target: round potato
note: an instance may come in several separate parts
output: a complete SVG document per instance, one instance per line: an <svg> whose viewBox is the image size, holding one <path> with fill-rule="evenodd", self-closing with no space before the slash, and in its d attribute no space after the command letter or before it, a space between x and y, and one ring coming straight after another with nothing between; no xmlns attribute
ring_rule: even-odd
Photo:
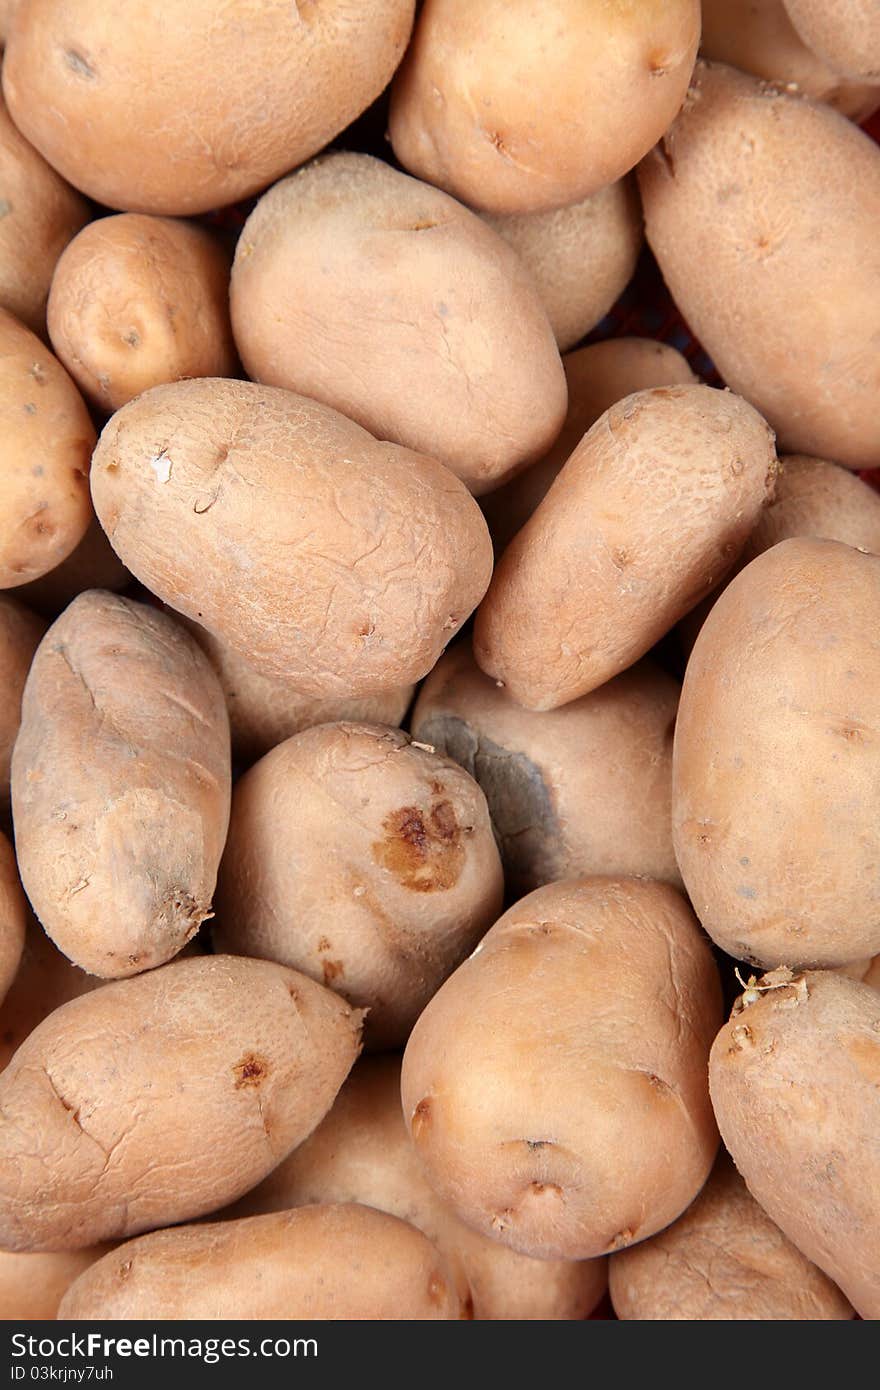
<svg viewBox="0 0 880 1390"><path fill-rule="evenodd" d="M20 964L0 1010L0 1072L4 1069L23 1042L48 1015L63 1004L102 985L103 981L75 967L53 944L41 927L31 916L26 924Z"/></svg>
<svg viewBox="0 0 880 1390"><path fill-rule="evenodd" d="M13 847L0 831L0 1003L14 980L20 962L25 938L26 908L25 898L19 880Z"/></svg>
<svg viewBox="0 0 880 1390"><path fill-rule="evenodd" d="M373 1047L400 1046L431 996L500 915L504 878L485 799L476 782L453 761L415 744L401 730L337 722L307 730L275 748L238 781L218 887L218 923L213 937L222 950L274 960L303 971L368 1010L364 1039Z"/></svg>
<svg viewBox="0 0 880 1390"><path fill-rule="evenodd" d="M127 0L124 9L95 5L92 0L28 0L14 15L3 65L3 87L13 120L26 137L69 181L104 205L127 211L175 214L203 212L253 194L322 148L362 112L385 87L405 50L412 24L415 0L250 0L218 7L217 0L163 0L161 26L151 0Z"/></svg>
<svg viewBox="0 0 880 1390"><path fill-rule="evenodd" d="M750 404L731 394L698 385L645 390L625 398L600 418L575 449L535 513L504 551L476 620L473 645L477 662L488 675L503 682L514 700L532 710L552 710L596 689L645 654L730 569L773 490L777 465L772 432Z"/></svg>
<svg viewBox="0 0 880 1390"><path fill-rule="evenodd" d="M783 0L789 17L803 42L836 72L852 79L880 83L880 11L875 0Z"/></svg>
<svg viewBox="0 0 880 1390"><path fill-rule="evenodd" d="M675 734L673 772L673 836L677 858L688 894L706 930L727 954L765 966L833 966L880 953L880 747L875 732L880 724L880 558L832 541L792 538L762 554L738 575L718 599L697 639L686 673Z"/></svg>
<svg viewBox="0 0 880 1390"><path fill-rule="evenodd" d="M480 209L503 214L534 212L573 204L622 177L645 154L673 120L684 98L699 44L700 0L546 0L538 7L529 0L425 0L412 43L393 86L389 131L395 154L406 168Z"/></svg>
<svg viewBox="0 0 880 1390"><path fill-rule="evenodd" d="M46 623L12 596L0 593L0 815L5 815L9 808L10 772L12 749L19 729L22 693L34 653L46 629Z"/></svg>
<svg viewBox="0 0 880 1390"><path fill-rule="evenodd" d="M854 468L880 465L880 360L875 347L880 315L880 152L873 140L828 106L796 97L726 66L700 64L683 113L639 168L648 239L678 307L732 389L750 401L776 429L783 452L828 458Z"/></svg>
<svg viewBox="0 0 880 1390"><path fill-rule="evenodd" d="M227 308L231 257L210 231L191 223L135 214L121 214L94 221L74 238L60 258L53 278L48 307L48 328L54 350L86 397L107 414L152 386L185 378L234 376L238 365Z"/></svg>
<svg viewBox="0 0 880 1390"><path fill-rule="evenodd" d="M33 661L22 703L22 721L12 760L12 802L20 873L31 904L48 934L73 962L93 974L108 978L134 974L165 962L180 950L208 916L228 823L231 792L230 746L225 701L212 667L194 640L167 615L115 595L92 590L76 599L47 632Z"/></svg>
<svg viewBox="0 0 880 1390"><path fill-rule="evenodd" d="M73 1249L194 1218L223 1206L254 1186L322 1120L358 1053L360 1018L339 997L302 975L273 963L217 955L182 960L131 980L116 981L61 1006L30 1034L0 1077L0 1092L4 1121L0 1136L0 1248L11 1250Z"/></svg>
<svg viewBox="0 0 880 1390"><path fill-rule="evenodd" d="M558 433L567 407L564 373L540 293L517 254L479 218L443 193L363 154L336 154L315 162L265 194L247 222L238 243L231 281L231 310L236 342L248 374L256 380L295 390L338 409L376 435L440 459L476 493L488 491L518 469L540 457Z"/></svg>
<svg viewBox="0 0 880 1390"><path fill-rule="evenodd" d="M122 408L105 427L93 459L92 492L98 516L121 560L154 594L236 648L252 666L316 698L365 695L415 681L426 674L485 592L492 570L492 546L479 506L442 464L376 439L335 411L287 392L246 382L204 379L156 387Z"/></svg>
<svg viewBox="0 0 880 1390"><path fill-rule="evenodd" d="M117 557L94 515L81 541L65 560L39 578L16 588L14 596L47 618L55 618L80 594L89 589L101 589L113 592L125 589L132 581L132 577Z"/></svg>
<svg viewBox="0 0 880 1390"><path fill-rule="evenodd" d="M43 575L64 560L82 539L91 518L88 488L89 461L96 436L86 406L64 369L33 333L6 311L0 308L0 422L3 428L3 451L0 466L0 589L13 588Z"/></svg>
<svg viewBox="0 0 880 1390"><path fill-rule="evenodd" d="M671 838L671 788L672 742L679 692L677 681L647 661L561 709L538 714L520 707L476 666L468 645L463 643L444 655L423 686L412 719L413 736L460 764L476 779L485 794L501 854L508 891L516 898L552 880L598 874L641 875L680 884Z"/></svg>
<svg viewBox="0 0 880 1390"><path fill-rule="evenodd" d="M0 1321L48 1321L56 1318L61 1300L71 1283L98 1259L108 1253L110 1247L103 1244L86 1250L76 1251L36 1253L26 1252L0 1252Z"/></svg>
<svg viewBox="0 0 880 1390"><path fill-rule="evenodd" d="M712 1166L718 1143L705 1079L709 1048L721 1020L720 982L710 949L684 899L669 886L640 879L593 878L562 882L539 889L511 908L434 997L412 1031L402 1067L403 1112L429 1183L469 1226L528 1255L579 1260L605 1254L652 1235L678 1217L699 1192Z"/></svg>
<svg viewBox="0 0 880 1390"><path fill-rule="evenodd" d="M880 1268L876 1259L880 1196L876 1167L877 1134L880 1130L880 995L869 986L831 972L810 972L796 977L786 970L773 973L745 993L713 1045L709 1067L712 1101L723 1138L752 1195L799 1250L835 1282L864 1319L880 1318Z"/></svg>

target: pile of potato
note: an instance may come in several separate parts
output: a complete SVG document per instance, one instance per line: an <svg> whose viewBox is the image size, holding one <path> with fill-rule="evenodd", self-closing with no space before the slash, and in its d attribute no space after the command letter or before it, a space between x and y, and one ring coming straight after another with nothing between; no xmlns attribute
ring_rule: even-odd
<svg viewBox="0 0 880 1390"><path fill-rule="evenodd" d="M855 124L880 105L880 10L868 0L573 0L162 0L46 0L6 0L0 122L0 818L0 1260L0 1317L84 1319L581 1319L610 1297L621 1320L880 1318L880 497L858 473L880 465L880 148ZM588 338L632 277L645 237L675 302L727 385L704 385L675 348L643 338ZM202 215L248 199L241 228Z"/></svg>

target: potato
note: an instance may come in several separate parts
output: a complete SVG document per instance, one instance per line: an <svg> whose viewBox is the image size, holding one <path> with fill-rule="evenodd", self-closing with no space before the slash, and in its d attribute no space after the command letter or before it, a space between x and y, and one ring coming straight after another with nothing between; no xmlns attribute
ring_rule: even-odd
<svg viewBox="0 0 880 1390"><path fill-rule="evenodd" d="M783 0L789 17L803 42L836 72L851 79L880 83L880 12L875 0Z"/></svg>
<svg viewBox="0 0 880 1390"><path fill-rule="evenodd" d="M65 560L41 577L15 589L15 597L47 618L55 618L81 593L88 589L101 589L115 592L126 588L132 581L132 577L115 554L96 518L92 515L89 525L81 541Z"/></svg>
<svg viewBox="0 0 880 1390"><path fill-rule="evenodd" d="M54 350L87 398L108 414L151 386L184 378L234 376L238 365L229 321L228 292L231 257L212 233L195 224L138 214L118 214L89 224L67 247L57 265L48 302L48 327Z"/></svg>
<svg viewBox="0 0 880 1390"><path fill-rule="evenodd" d="M538 7L529 0L425 0L410 49L393 86L389 132L395 153L403 166L476 207L500 214L535 212L575 203L625 175L661 136L682 104L697 52L700 29L700 0L546 0Z"/></svg>
<svg viewBox="0 0 880 1390"><path fill-rule="evenodd" d="M742 398L707 387L696 385L653 389L630 395L605 413L577 446L537 510L504 552L476 620L473 653L485 673L502 681L515 701L533 710L551 710L592 691L634 663L710 590L733 564L773 489L777 465L772 434L763 419Z"/></svg>
<svg viewBox="0 0 880 1390"><path fill-rule="evenodd" d="M198 1217L232 1201L258 1182L322 1120L357 1054L361 1018L335 995L301 975L273 963L218 956L182 960L134 979L111 983L58 1008L27 1037L0 1078L3 1126L0 1130L0 1248L11 1250L73 1249Z"/></svg>
<svg viewBox="0 0 880 1390"><path fill-rule="evenodd" d="M43 575L64 560L82 539L91 518L88 490L88 470L95 434L86 406L64 369L35 335L4 310L0 308L0 421L3 431L3 458L0 467L0 589L13 588Z"/></svg>
<svg viewBox="0 0 880 1390"><path fill-rule="evenodd" d="M413 736L461 764L477 781L486 795L502 858L508 890L515 898L553 880L592 874L639 874L680 884L671 838L671 785L672 741L679 691L678 682L646 661L604 686L561 709L538 714L521 708L476 666L467 643L445 654L422 688L412 719Z"/></svg>
<svg viewBox="0 0 880 1390"><path fill-rule="evenodd" d="M12 846L5 836L0 831L0 1002L12 983L18 969L24 943L26 914L26 904L17 873L15 857Z"/></svg>
<svg viewBox="0 0 880 1390"><path fill-rule="evenodd" d="M869 137L827 106L785 94L756 79L720 65L700 64L683 113L639 168L648 239L676 303L729 386L751 401L777 431L782 451L832 459L855 469L880 464L880 360L876 352L877 323L880 318L880 151Z"/></svg>
<svg viewBox="0 0 880 1390"><path fill-rule="evenodd" d="M45 622L9 594L0 593L0 814L5 817L9 804L11 754L20 723L21 698L31 661L46 628Z"/></svg>
<svg viewBox="0 0 880 1390"><path fill-rule="evenodd" d="M711 1169L718 1144L705 1075L709 1048L721 1020L720 984L712 955L686 902L669 886L641 879L587 878L541 887L510 909L433 998L412 1031L402 1067L403 1112L429 1183L469 1226L526 1254L546 1258L593 1258L646 1238L672 1222L694 1199Z"/></svg>
<svg viewBox="0 0 880 1390"><path fill-rule="evenodd" d="M157 1231L111 1253L77 1280L63 1299L58 1317L63 1320L330 1320L446 1320L464 1317L446 1264L428 1239L407 1222L363 1206L342 1204L311 1207L243 1220Z"/></svg>
<svg viewBox="0 0 880 1390"><path fill-rule="evenodd" d="M231 779L228 721L220 684L201 649L170 617L130 600L97 590L81 595L50 628L37 651L24 692L21 727L12 758L12 799L18 860L24 886L38 918L60 949L79 967L104 978L131 975L165 962L180 950L208 916L229 818Z"/></svg>
<svg viewBox="0 0 880 1390"><path fill-rule="evenodd" d="M685 677L675 736L673 774L673 836L678 863L694 908L711 937L730 955L766 966L835 966L880 952L880 746L874 733L880 724L880 558L829 540L802 538L785 541L761 555L736 577L715 604L696 642Z"/></svg>
<svg viewBox="0 0 880 1390"><path fill-rule="evenodd" d="M749 1194L728 1156L722 1153L705 1187L690 1208L669 1228L641 1244L610 1257L611 1294L617 1317L626 1320L848 1320L854 1312L838 1288L800 1253Z"/></svg>
<svg viewBox="0 0 880 1390"><path fill-rule="evenodd" d="M794 976L788 971L778 971L744 994L711 1050L710 1075L712 1101L724 1141L753 1196L796 1247L834 1281L864 1319L880 1318L880 1267L876 1258L880 1202L876 1165L877 1134L880 1129L880 996L869 986L826 971Z"/></svg>
<svg viewBox="0 0 880 1390"><path fill-rule="evenodd" d="M104 1244L81 1251L33 1253L29 1252L0 1252L0 1321L20 1321L55 1320L63 1295L74 1280L98 1259L108 1253L109 1247Z"/></svg>
<svg viewBox="0 0 880 1390"><path fill-rule="evenodd" d="M104 429L93 461L92 492L99 518L122 561L156 595L238 650L257 670L295 685L303 695L320 698L369 694L412 682L425 675L485 592L491 572L491 543L476 502L440 463L377 440L333 410L287 392L246 382L198 380L157 387L123 407Z"/></svg>
<svg viewBox="0 0 880 1390"><path fill-rule="evenodd" d="M248 375L257 380L297 391L335 407L376 435L442 460L476 494L491 490L518 469L540 457L558 433L567 407L564 374L540 291L516 253L479 218L445 194L363 154L335 154L316 162L265 193L247 222L237 247L231 282L231 313L236 342Z"/></svg>
<svg viewBox="0 0 880 1390"><path fill-rule="evenodd" d="M218 7L217 0L163 0L161 26L151 0L126 0L124 9L95 5L92 0L27 0L16 15L8 37L2 83L12 117L25 136L69 181L101 203L125 211L176 214L203 212L253 194L325 146L369 105L387 84L403 53L412 25L415 0L299 0L250 0Z"/></svg>
<svg viewBox="0 0 880 1390"><path fill-rule="evenodd" d="M400 1102L400 1058L387 1055L364 1059L355 1066L330 1111L316 1131L228 1214L246 1216L325 1202L359 1202L407 1220L425 1233L446 1259L463 1305L476 1320L568 1320L586 1318L606 1291L606 1261L535 1261L470 1230L439 1200L422 1175L402 1117Z"/></svg>
<svg viewBox="0 0 880 1390"><path fill-rule="evenodd" d="M399 730L354 723L333 723L308 730L278 746L246 774L236 786L228 839L218 882L216 943L225 951L274 960L300 970L368 1010L365 1038L374 1047L401 1046L430 997L500 915L504 877L484 796L472 778L450 759L415 745Z"/></svg>
<svg viewBox="0 0 880 1390"><path fill-rule="evenodd" d="M73 965L53 944L33 918L29 917L25 927L23 949L18 969L0 1009L0 1072L4 1069L23 1042L48 1015L63 1004L102 985L102 981ZM0 1263L0 1283L2 1283L2 1263Z"/></svg>
<svg viewBox="0 0 880 1390"><path fill-rule="evenodd" d="M485 220L516 250L532 276L546 310L560 351L569 349L594 328L607 313L631 279L643 239L641 210L634 182L627 178L607 186L580 202L547 212L495 217L487 213Z"/></svg>

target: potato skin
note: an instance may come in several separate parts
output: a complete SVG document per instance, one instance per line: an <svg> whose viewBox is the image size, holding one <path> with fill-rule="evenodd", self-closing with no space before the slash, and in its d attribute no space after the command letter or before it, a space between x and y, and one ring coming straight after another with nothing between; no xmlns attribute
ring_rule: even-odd
<svg viewBox="0 0 880 1390"><path fill-rule="evenodd" d="M872 987L831 972L811 972L791 978L791 972L775 972L760 983L777 987L745 994L713 1045L710 1063L710 1091L722 1137L753 1196L801 1252L833 1280L864 1319L880 1318L880 1271L876 1257L880 1204L875 1162L877 1132L880 1127L880 997Z"/></svg>
<svg viewBox="0 0 880 1390"><path fill-rule="evenodd" d="M365 1038L372 1047L401 1046L419 1014L443 980L473 948L500 914L505 884L484 794L473 779L451 760L414 745L403 731L362 724L334 723L307 730L274 749L238 781L218 885L215 942L224 950L274 960L300 970L340 993L352 1003L368 1009Z"/></svg>
<svg viewBox="0 0 880 1390"><path fill-rule="evenodd" d="M0 594L0 815L5 815L9 808L10 768L12 750L19 728L22 693L33 656L46 628L46 623L11 594Z"/></svg>
<svg viewBox="0 0 880 1390"><path fill-rule="evenodd" d="M614 1311L621 1320L850 1320L854 1312L839 1289L789 1241L749 1193L728 1155L722 1152L707 1183L693 1204L674 1224L651 1239L611 1256L609 1276Z"/></svg>
<svg viewBox="0 0 880 1390"><path fill-rule="evenodd" d="M880 952L880 883L875 872L880 846L880 751L874 731L880 724L880 657L874 636L880 628L880 558L831 541L802 537L785 541L758 557L734 579L715 604L697 640L685 676L675 736L673 767L673 836L678 863L694 909L714 941L732 956L765 966L833 966Z"/></svg>
<svg viewBox="0 0 880 1390"><path fill-rule="evenodd" d="M2 1001L14 979L19 966L25 937L26 908L25 898L19 880L13 847L0 831L0 1001Z"/></svg>
<svg viewBox="0 0 880 1390"><path fill-rule="evenodd" d="M679 693L678 683L659 668L645 661L597 690L555 711L537 713L523 709L476 666L467 642L445 653L423 686L411 720L414 737L456 761L475 778L485 793L501 853L508 892L516 898L548 882L581 875L636 874L681 884L671 840L671 789L672 739Z"/></svg>
<svg viewBox="0 0 880 1390"><path fill-rule="evenodd" d="M62 954L31 915L27 914L22 955L18 969L0 1009L0 1072L4 1069L23 1042L48 1015L63 1004L102 985L103 981L79 969Z"/></svg>
<svg viewBox="0 0 880 1390"><path fill-rule="evenodd" d="M473 653L485 673L504 682L514 700L532 710L552 710L592 691L642 657L731 567L772 491L777 466L771 430L752 407L734 395L697 385L653 389L629 396L605 413L577 446L537 510L505 550L476 618Z"/></svg>
<svg viewBox="0 0 880 1390"><path fill-rule="evenodd" d="M124 589L134 581L114 552L94 514L81 541L65 560L39 578L16 588L14 596L45 617L55 619L80 594L89 589L99 589L117 592Z"/></svg>
<svg viewBox="0 0 880 1390"><path fill-rule="evenodd" d="M237 649L258 671L287 680L311 697L364 695L421 679L485 592L491 572L491 542L479 509L464 487L438 462L377 440L335 411L282 390L244 382L205 379L157 387L124 406L103 430L93 462L92 493L99 519L123 562L154 594Z"/></svg>
<svg viewBox="0 0 880 1390"><path fill-rule="evenodd" d="M86 1250L42 1253L0 1251L0 1321L21 1321L52 1320L56 1318L61 1300L69 1286L93 1263L109 1252L110 1247L104 1244Z"/></svg>
<svg viewBox="0 0 880 1390"><path fill-rule="evenodd" d="M789 17L803 42L836 72L849 78L876 83L880 82L880 14L873 0L783 0Z"/></svg>
<svg viewBox="0 0 880 1390"><path fill-rule="evenodd" d="M128 976L164 963L180 950L208 916L228 823L231 791L228 721L220 684L202 650L169 616L115 595L92 590L78 597L47 632L33 661L22 703L22 722L12 759L12 800L19 867L27 894L41 923L60 949L80 967L105 978Z"/></svg>
<svg viewBox="0 0 880 1390"><path fill-rule="evenodd" d="M730 387L751 401L777 431L782 451L828 458L857 469L880 463L880 364L874 344L880 308L880 151L869 137L827 106L792 96L726 66L699 63L686 107L657 148L642 163L639 173L648 240L675 301Z"/></svg>
<svg viewBox="0 0 880 1390"><path fill-rule="evenodd" d="M229 319L228 292L231 256L207 229L173 219L122 213L91 223L67 246L56 267L48 303L48 328L54 350L89 401L109 414L149 387L182 378L234 376L238 365Z"/></svg>
<svg viewBox="0 0 880 1390"><path fill-rule="evenodd" d="M73 1249L194 1218L230 1202L261 1180L322 1119L358 1053L360 1016L335 995L301 975L273 963L220 956L185 959L136 978L111 983L58 1008L30 1034L0 1078L4 1123L0 1138L0 1248L12 1250Z"/></svg>
<svg viewBox="0 0 880 1390"><path fill-rule="evenodd" d="M248 220L237 247L231 282L231 312L236 341L248 375L262 382L291 389L335 407L377 436L440 459L477 495L499 485L505 477L541 456L557 435L567 407L564 374L540 291L516 253L478 217L442 192L363 154L335 154L317 161L265 193Z"/></svg>
<svg viewBox="0 0 880 1390"><path fill-rule="evenodd" d="M93 5L92 0L27 0L14 17L7 43L2 83L12 117L23 133L68 180L102 204L125 211L183 215L204 212L255 193L322 148L363 111L384 88L403 54L412 24L415 0L317 0L293 5L286 0L246 0L218 10L216 0L163 0L161 29L150 0L126 0L125 13Z"/></svg>
<svg viewBox="0 0 880 1390"><path fill-rule="evenodd" d="M703 1185L715 1159L717 1136L708 1096L705 1063L721 1017L720 984L711 952L685 900L669 886L640 879L593 878L562 882L539 889L512 907L432 999L411 1034L404 1057L401 1086L404 1115L429 1183L469 1226L526 1254L546 1258L582 1259L601 1255L652 1235L680 1215Z"/></svg>
<svg viewBox="0 0 880 1390"><path fill-rule="evenodd" d="M425 0L410 47L393 85L389 131L395 154L406 168L476 207L500 214L535 212L576 203L628 172L670 124L683 100L696 55L700 29L700 0L543 0L539 7L530 0Z"/></svg>

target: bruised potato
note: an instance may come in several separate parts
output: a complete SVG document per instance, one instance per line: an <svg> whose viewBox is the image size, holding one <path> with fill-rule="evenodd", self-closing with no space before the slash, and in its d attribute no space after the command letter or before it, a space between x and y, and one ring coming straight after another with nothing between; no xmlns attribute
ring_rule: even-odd
<svg viewBox="0 0 880 1390"><path fill-rule="evenodd" d="M0 831L0 1003L2 1001L14 979L19 966L25 937L26 904L17 873L15 856L11 844Z"/></svg>
<svg viewBox="0 0 880 1390"><path fill-rule="evenodd" d="M0 814L8 810L10 786L10 769L12 750L19 729L22 693L33 656L46 628L46 623L10 594L0 594Z"/></svg>
<svg viewBox="0 0 880 1390"><path fill-rule="evenodd" d="M713 1164L718 1143L705 1080L709 1047L721 1021L720 983L710 949L684 899L672 887L642 879L596 878L564 881L535 891L510 909L432 999L412 1032L404 1057L401 1088L404 1114L427 1180L471 1227L533 1257L576 1259L596 1257L649 1237L676 1219L697 1195Z"/></svg>
<svg viewBox="0 0 880 1390"><path fill-rule="evenodd" d="M364 695L415 681L427 673L484 593L492 570L491 543L477 504L442 464L376 439L334 410L284 391L247 382L207 379L159 386L125 405L104 428L92 464L92 494L99 518L121 560L155 595L227 642L261 673L287 680L310 698Z"/></svg>
<svg viewBox="0 0 880 1390"><path fill-rule="evenodd" d="M876 83L880 82L880 12L874 0L784 0L786 10L800 38L836 72L849 78Z"/></svg>
<svg viewBox="0 0 880 1390"><path fill-rule="evenodd" d="M116 592L125 588L132 583L132 577L115 554L96 518L92 515L87 529L81 541L64 561L38 579L16 588L14 596L45 617L54 619L80 594L89 589L100 589Z"/></svg>
<svg viewBox="0 0 880 1390"><path fill-rule="evenodd" d="M103 1244L85 1250L35 1253L0 1251L0 1321L20 1321L55 1320L62 1297L69 1287L89 1266L108 1252L109 1246Z"/></svg>

